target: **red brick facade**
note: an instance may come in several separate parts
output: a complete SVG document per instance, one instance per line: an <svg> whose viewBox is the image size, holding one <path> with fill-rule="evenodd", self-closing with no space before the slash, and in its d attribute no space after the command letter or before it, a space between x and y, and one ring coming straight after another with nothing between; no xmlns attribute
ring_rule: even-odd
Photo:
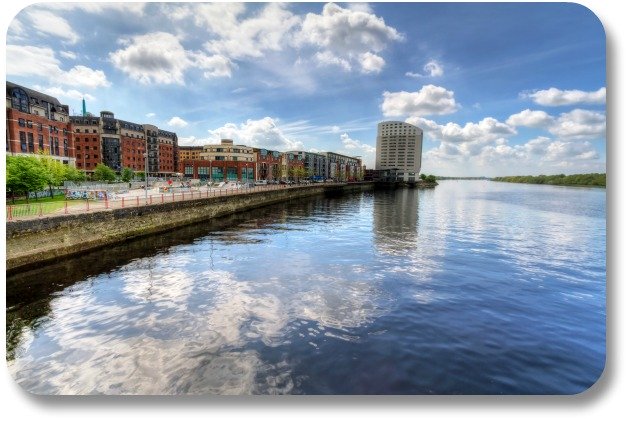
<svg viewBox="0 0 628 421"><path fill-rule="evenodd" d="M121 154L122 168L129 168L136 172L140 171L144 173L145 167L145 158L144 156L146 144L145 140L123 135L120 137L121 141Z"/></svg>
<svg viewBox="0 0 628 421"><path fill-rule="evenodd" d="M75 158L74 139L70 123L66 122L51 120L43 116L27 113L11 108L6 108L7 116L7 154L21 154L38 153L42 152L58 158L63 161Z"/></svg>
<svg viewBox="0 0 628 421"><path fill-rule="evenodd" d="M76 168L80 170L93 171L98 163L102 163L101 146L99 134L89 133L74 133L76 156Z"/></svg>
<svg viewBox="0 0 628 421"><path fill-rule="evenodd" d="M175 163L174 150L174 146L170 144L159 143L159 173L172 173L176 172Z"/></svg>

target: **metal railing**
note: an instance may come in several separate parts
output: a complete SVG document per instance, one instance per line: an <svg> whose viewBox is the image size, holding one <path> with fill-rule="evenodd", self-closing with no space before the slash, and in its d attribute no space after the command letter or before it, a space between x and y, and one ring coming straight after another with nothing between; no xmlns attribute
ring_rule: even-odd
<svg viewBox="0 0 628 421"><path fill-rule="evenodd" d="M63 201L22 204L6 204L6 220L11 221L47 217L58 215L76 214L99 211L162 204L182 201L247 194L259 192L299 188L309 188L334 185L343 185L347 183L313 183L308 185L298 184L286 184L231 188L212 188L202 187L180 192L171 192L131 195L118 197L114 200L107 199L101 200L67 199Z"/></svg>

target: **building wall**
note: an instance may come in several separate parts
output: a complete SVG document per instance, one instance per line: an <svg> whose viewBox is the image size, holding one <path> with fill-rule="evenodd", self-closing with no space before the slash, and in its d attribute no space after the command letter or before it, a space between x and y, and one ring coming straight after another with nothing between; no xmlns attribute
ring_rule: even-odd
<svg viewBox="0 0 628 421"><path fill-rule="evenodd" d="M421 167L421 163L423 132L421 128L399 121L386 121L378 124L376 151L376 170L395 170L399 180L408 181L414 181L418 179Z"/></svg>
<svg viewBox="0 0 628 421"><path fill-rule="evenodd" d="M136 172L139 171L144 172L145 168L145 156L144 158L146 140L140 138L130 137L123 135L121 137L121 146L122 152L121 159L123 168L129 168Z"/></svg>
<svg viewBox="0 0 628 421"><path fill-rule="evenodd" d="M205 181L210 180L214 182L229 181L252 181L256 180L256 172L254 162L238 161L213 161L203 159L199 160L185 160L181 162L182 172L185 178L198 179Z"/></svg>
<svg viewBox="0 0 628 421"><path fill-rule="evenodd" d="M184 173L183 165L183 161L188 160L201 160L201 154L203 151L203 146L179 146L177 154L178 156L178 173Z"/></svg>
<svg viewBox="0 0 628 421"><path fill-rule="evenodd" d="M69 122L54 121L42 116L26 113L10 108L7 111L7 137L6 142L7 154L14 155L25 155L43 153L70 165L74 165L75 160L74 139Z"/></svg>
<svg viewBox="0 0 628 421"><path fill-rule="evenodd" d="M327 158L328 172L329 177L338 181L359 181L362 177L362 161L358 158L330 152L326 152L324 153Z"/></svg>
<svg viewBox="0 0 628 421"><path fill-rule="evenodd" d="M282 153L278 151L254 148L256 156L256 173L259 180L279 180L281 177Z"/></svg>

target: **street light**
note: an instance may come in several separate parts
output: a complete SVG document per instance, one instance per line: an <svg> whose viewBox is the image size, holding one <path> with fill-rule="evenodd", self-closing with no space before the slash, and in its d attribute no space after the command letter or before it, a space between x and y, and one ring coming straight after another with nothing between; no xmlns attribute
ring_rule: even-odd
<svg viewBox="0 0 628 421"><path fill-rule="evenodd" d="M148 182L148 151L147 148L145 154L144 152L145 162L145 183L144 187L145 191L145 203L147 206L148 202L147 194Z"/></svg>

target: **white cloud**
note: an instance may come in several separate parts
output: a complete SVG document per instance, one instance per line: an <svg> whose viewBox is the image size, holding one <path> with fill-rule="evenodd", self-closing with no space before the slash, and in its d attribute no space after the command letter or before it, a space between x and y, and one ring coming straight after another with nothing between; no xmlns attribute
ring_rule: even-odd
<svg viewBox="0 0 628 421"><path fill-rule="evenodd" d="M152 118L156 116L157 115L153 112L150 112L146 114L147 119L148 118Z"/></svg>
<svg viewBox="0 0 628 421"><path fill-rule="evenodd" d="M375 152L376 148L371 145L366 144L362 143L358 140L351 139L347 133L344 133L340 136L344 149L349 150L356 150L363 151L366 153L371 153L371 154Z"/></svg>
<svg viewBox="0 0 628 421"><path fill-rule="evenodd" d="M506 121L506 123L512 126L519 126L539 128L546 128L553 123L553 117L543 111L526 109L516 114L511 115Z"/></svg>
<svg viewBox="0 0 628 421"><path fill-rule="evenodd" d="M18 41L23 39L23 37L26 33L23 23L16 17L10 22L7 32L7 43L13 41Z"/></svg>
<svg viewBox="0 0 628 421"><path fill-rule="evenodd" d="M216 77L230 77L232 64L228 59L220 56L207 56L201 52L187 51L181 44L178 38L171 34L163 32L156 32L137 36L129 40L120 40L125 47L109 54L110 61L119 69L126 73L132 78L143 84L184 84L184 72L190 68L197 68L204 71L203 75L207 78Z"/></svg>
<svg viewBox="0 0 628 421"><path fill-rule="evenodd" d="M111 86L105 74L102 70L95 70L81 65L75 66L68 71L65 71L60 68L60 63L52 49L44 47L7 45L7 75L46 77L50 82L73 86L77 85L91 88Z"/></svg>
<svg viewBox="0 0 628 421"><path fill-rule="evenodd" d="M345 71L350 71L351 67L350 63L346 60L335 56L329 51L322 52L317 52L314 56L315 59L320 66L337 66L341 68Z"/></svg>
<svg viewBox="0 0 628 421"><path fill-rule="evenodd" d="M439 77L444 74L444 70L442 64L441 64L435 60L431 60L423 67L424 73L406 72L405 75L409 77L415 78L432 77Z"/></svg>
<svg viewBox="0 0 628 421"><path fill-rule="evenodd" d="M183 128L187 126L188 122L177 116L173 116L167 123L169 126L179 128Z"/></svg>
<svg viewBox="0 0 628 421"><path fill-rule="evenodd" d="M36 30L44 34L50 35L64 39L71 44L75 43L79 40L79 36L74 32L72 28L65 19L49 11L43 10L29 10L26 14L31 22L31 23Z"/></svg>
<svg viewBox="0 0 628 421"><path fill-rule="evenodd" d="M42 92L55 97L68 98L76 100L80 100L84 99L87 101L92 101L96 99L95 97L87 93L84 93L74 89L65 90L60 87L45 87L38 85L34 85L32 88L40 92Z"/></svg>
<svg viewBox="0 0 628 421"><path fill-rule="evenodd" d="M63 3L40 3L36 6L51 10L60 10L64 11L81 10L88 13L99 14L109 10L118 12L122 14L131 14L137 16L143 15L144 9L147 3L123 2L113 2L109 3L93 2L88 2L74 3L67 2Z"/></svg>
<svg viewBox="0 0 628 421"><path fill-rule="evenodd" d="M59 54L63 57L69 59L74 60L78 57L77 56L74 52L68 51L61 51Z"/></svg>
<svg viewBox="0 0 628 421"><path fill-rule="evenodd" d="M445 73L441 64L434 60L433 60L429 62L424 66L424 71L431 77L439 77L441 76Z"/></svg>
<svg viewBox="0 0 628 421"><path fill-rule="evenodd" d="M547 106L552 106L571 105L583 103L600 104L604 104L606 101L606 88L603 87L596 91L589 92L578 90L560 90L553 87L546 90L540 90L530 93L525 92L520 95L524 98L531 98L536 104Z"/></svg>
<svg viewBox="0 0 628 421"><path fill-rule="evenodd" d="M549 132L560 138L569 139L592 139L605 137L606 129L606 118L604 113L597 112L579 109L575 109L569 112L561 114L556 120L553 126L549 128Z"/></svg>
<svg viewBox="0 0 628 421"><path fill-rule="evenodd" d="M365 166L373 168L375 161L375 156L376 148L371 145L363 143L359 140L352 139L347 133L343 133L340 137L343 147L343 148L335 152L349 156L359 156Z"/></svg>
<svg viewBox="0 0 628 421"><path fill-rule="evenodd" d="M94 70L85 66L77 65L68 71L64 77L66 84L70 85L75 84L93 88L110 85L103 71L99 70Z"/></svg>
<svg viewBox="0 0 628 421"><path fill-rule="evenodd" d="M333 57L339 62L357 62L362 71L367 73L380 71L385 63L384 59L374 54L383 50L390 42L403 40L403 36L393 28L386 25L384 19L373 14L370 8L363 5L355 5L345 9L333 3L328 3L323 8L322 14L308 13L303 21L300 31L294 35L294 45L314 47L319 50L318 54L323 54L327 57Z"/></svg>
<svg viewBox="0 0 628 421"><path fill-rule="evenodd" d="M232 69L236 66L227 58L219 55L208 56L202 53L194 52L189 52L188 54L191 60L193 66L204 70L203 75L206 79L218 77L231 77L232 73Z"/></svg>
<svg viewBox="0 0 628 421"><path fill-rule="evenodd" d="M444 125L440 125L431 120L418 117L412 117L405 120L407 122L423 129L425 135L429 135L434 140L460 144L470 142L488 142L518 134L514 128L491 117L487 117L477 123L468 122L463 126L453 122L449 122Z"/></svg>
<svg viewBox="0 0 628 421"><path fill-rule="evenodd" d="M267 4L257 15L246 19L238 20L238 16L244 12L245 8L243 4L221 3L214 4L195 5L195 21L197 25L205 27L209 31L219 37L209 41L204 45L208 51L233 58L261 57L268 51L281 51L289 40L291 32L300 24L300 18L287 10L287 4L275 3Z"/></svg>
<svg viewBox="0 0 628 421"><path fill-rule="evenodd" d="M408 116L439 115L454 113L459 107L455 100L453 91L449 91L442 87L431 85L425 85L417 92L408 92L404 91L398 92L383 92L384 100L381 106L382 111L385 117Z"/></svg>
<svg viewBox="0 0 628 421"><path fill-rule="evenodd" d="M289 137L278 124L276 120L270 117L265 117L259 120L249 120L239 125L232 123L228 123L221 127L216 129L208 130L210 137L211 143L217 143L222 139L233 139L235 143L281 151L294 150L300 150L304 148L302 142Z"/></svg>
<svg viewBox="0 0 628 421"><path fill-rule="evenodd" d="M426 171L433 171L439 174L456 175L481 175L492 176L510 174L524 174L557 173L569 169L576 172L604 171L605 163L599 160L599 155L589 142L571 142L551 139L546 137L538 137L520 145L509 145L507 140L500 138L490 141L476 141L458 144L443 142L437 147L427 151L424 155L423 165Z"/></svg>
<svg viewBox="0 0 628 421"><path fill-rule="evenodd" d="M360 62L362 69L362 73L379 73L383 68L385 64L385 60L378 56L369 52L366 52L360 56Z"/></svg>

